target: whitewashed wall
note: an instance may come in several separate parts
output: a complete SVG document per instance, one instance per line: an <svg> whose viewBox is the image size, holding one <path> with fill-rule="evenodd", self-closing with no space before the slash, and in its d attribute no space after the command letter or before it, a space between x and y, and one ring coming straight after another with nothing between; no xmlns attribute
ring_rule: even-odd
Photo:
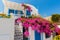
<svg viewBox="0 0 60 40"><path fill-rule="evenodd" d="M14 19L10 18L0 18L0 40L14 40Z"/></svg>
<svg viewBox="0 0 60 40"><path fill-rule="evenodd" d="M29 40L35 40L35 34L34 30L31 29L31 27L29 27Z"/></svg>

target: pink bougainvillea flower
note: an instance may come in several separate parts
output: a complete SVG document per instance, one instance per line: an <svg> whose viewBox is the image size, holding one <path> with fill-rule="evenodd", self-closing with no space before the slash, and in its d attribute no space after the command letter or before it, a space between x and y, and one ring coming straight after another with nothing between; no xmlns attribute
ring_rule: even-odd
<svg viewBox="0 0 60 40"><path fill-rule="evenodd" d="M26 20L27 19L22 18L18 18L17 22L22 22Z"/></svg>
<svg viewBox="0 0 60 40"><path fill-rule="evenodd" d="M31 19L30 18L30 23L35 23L35 20Z"/></svg>
<svg viewBox="0 0 60 40"><path fill-rule="evenodd" d="M37 30L38 33L40 33L40 30Z"/></svg>
<svg viewBox="0 0 60 40"><path fill-rule="evenodd" d="M29 24L25 22L24 24L23 22L23 26L26 28L30 27L29 26Z"/></svg>
<svg viewBox="0 0 60 40"><path fill-rule="evenodd" d="M27 9L30 11L32 11L30 6L27 6Z"/></svg>
<svg viewBox="0 0 60 40"><path fill-rule="evenodd" d="M20 19L20 21L24 19L22 18L18 18L19 21Z"/></svg>
<svg viewBox="0 0 60 40"><path fill-rule="evenodd" d="M29 32L27 30L24 32L24 36L27 37L29 36Z"/></svg>
<svg viewBox="0 0 60 40"><path fill-rule="evenodd" d="M24 6L24 9L29 9L27 10L32 11L30 6L28 6L24 4L21 5Z"/></svg>
<svg viewBox="0 0 60 40"><path fill-rule="evenodd" d="M17 23L20 23L20 20L17 20Z"/></svg>
<svg viewBox="0 0 60 40"><path fill-rule="evenodd" d="M38 30L42 27L40 25L36 25L35 29Z"/></svg>
<svg viewBox="0 0 60 40"><path fill-rule="evenodd" d="M32 30L35 30L37 28L34 26L32 26Z"/></svg>
<svg viewBox="0 0 60 40"><path fill-rule="evenodd" d="M24 2L23 4L20 6L24 6Z"/></svg>

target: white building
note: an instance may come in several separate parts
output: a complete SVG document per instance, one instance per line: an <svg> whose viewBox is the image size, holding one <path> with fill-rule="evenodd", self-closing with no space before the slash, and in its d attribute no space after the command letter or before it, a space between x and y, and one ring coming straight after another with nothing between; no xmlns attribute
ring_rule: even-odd
<svg viewBox="0 0 60 40"><path fill-rule="evenodd" d="M10 13L14 13L15 14L17 10L18 12L16 13L19 13L19 11L23 11L23 12L26 17L26 11L22 10L25 8L20 5L23 5L15 2L12 2L7 0L3 0L4 8L4 13L9 14ZM32 10L31 15L33 14L37 16L39 15L38 12L38 10L33 6L29 4L25 4L29 6L30 6ZM11 11L13 12L10 12Z"/></svg>

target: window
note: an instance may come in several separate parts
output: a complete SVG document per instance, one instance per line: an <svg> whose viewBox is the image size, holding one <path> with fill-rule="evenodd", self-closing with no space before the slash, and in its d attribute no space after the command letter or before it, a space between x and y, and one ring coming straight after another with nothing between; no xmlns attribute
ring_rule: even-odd
<svg viewBox="0 0 60 40"><path fill-rule="evenodd" d="M20 14L24 14L23 11L20 11Z"/></svg>
<svg viewBox="0 0 60 40"><path fill-rule="evenodd" d="M14 10L13 9L9 9L9 13L14 13Z"/></svg>
<svg viewBox="0 0 60 40"><path fill-rule="evenodd" d="M13 9L9 9L8 14L9 16L11 12L12 13L14 14L14 10Z"/></svg>
<svg viewBox="0 0 60 40"><path fill-rule="evenodd" d="M27 10L26 11L26 15L29 16L31 15L31 11Z"/></svg>
<svg viewBox="0 0 60 40"><path fill-rule="evenodd" d="M15 14L19 13L18 12L18 10L15 10Z"/></svg>

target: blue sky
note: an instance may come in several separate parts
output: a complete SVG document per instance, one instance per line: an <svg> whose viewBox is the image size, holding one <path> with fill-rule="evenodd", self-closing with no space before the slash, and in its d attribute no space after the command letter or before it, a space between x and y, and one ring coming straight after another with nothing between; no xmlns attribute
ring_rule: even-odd
<svg viewBox="0 0 60 40"><path fill-rule="evenodd" d="M19 3L27 3L35 6L38 10L41 16L44 17L49 16L56 13L60 14L60 0L8 0L11 1ZM0 0L0 12L4 10L4 6L2 2L2 0Z"/></svg>

